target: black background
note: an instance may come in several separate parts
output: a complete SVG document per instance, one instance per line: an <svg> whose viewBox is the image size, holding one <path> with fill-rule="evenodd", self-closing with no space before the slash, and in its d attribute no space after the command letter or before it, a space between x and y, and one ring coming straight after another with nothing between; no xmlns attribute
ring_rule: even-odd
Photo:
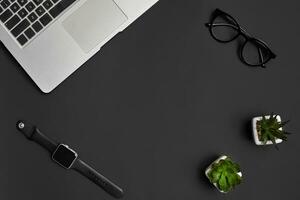
<svg viewBox="0 0 300 200"><path fill-rule="evenodd" d="M42 94L17 63L2 45L0 49L0 85L1 89L0 106L1 135L0 142L0 200L46 200L113 199L95 185L75 172L65 170L51 161L49 155L39 146L26 140L15 128L15 124L18 119L26 119L38 125L40 129L53 138L67 143L78 152L81 158L124 188L126 192L124 200L153 200L170 199L174 200L223 199L284 199L295 200L300 199L299 188L299 174L300 162L299 157L300 121L299 93L300 73L299 58L300 30L299 26L300 8L299 1L254 0L250 1L230 0L225 1L209 0L162 0L129 27L111 41L82 67L50 94ZM225 45L219 43L212 39L204 23L208 21L211 13L217 7L233 15L248 32L266 41L279 57L267 64L266 69L248 67L242 64L237 56L238 41ZM249 123L252 117L273 112L281 115L284 120L290 119L291 123L287 126L287 130L294 133L288 142L280 145L280 152L273 147L257 147L252 140ZM204 168L220 154L227 154L242 166L245 182L225 197L210 185L204 176Z"/></svg>

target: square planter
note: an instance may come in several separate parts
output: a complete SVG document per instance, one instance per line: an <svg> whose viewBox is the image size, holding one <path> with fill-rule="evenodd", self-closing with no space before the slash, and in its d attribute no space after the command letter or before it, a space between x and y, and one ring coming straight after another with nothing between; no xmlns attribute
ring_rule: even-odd
<svg viewBox="0 0 300 200"><path fill-rule="evenodd" d="M222 160L224 160L229 156L223 155L221 156L212 163L206 168L205 173L206 177L210 180L208 175L209 173L212 169L212 165L221 161ZM219 189L218 185L215 183L212 184L217 188L218 191L225 194L225 193L229 193L224 191L223 191ZM242 178L242 173L240 172L238 173L236 174L239 174Z"/></svg>
<svg viewBox="0 0 300 200"><path fill-rule="evenodd" d="M256 117L252 119L253 138L256 145L272 145L273 144L272 141L267 141L267 143L265 144L261 141L260 142L259 137L257 129L257 122L263 119L263 118L261 115L260 117ZM283 141L284 140L278 138L275 140L276 144L282 143ZM278 122L281 122L281 117L278 115L276 118ZM265 116L268 120L270 117L270 115L266 116ZM282 128L279 129L282 130Z"/></svg>

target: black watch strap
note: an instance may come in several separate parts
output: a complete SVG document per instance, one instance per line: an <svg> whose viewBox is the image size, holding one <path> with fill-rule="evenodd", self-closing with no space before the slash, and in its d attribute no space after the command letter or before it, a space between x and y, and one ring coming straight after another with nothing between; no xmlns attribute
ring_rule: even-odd
<svg viewBox="0 0 300 200"><path fill-rule="evenodd" d="M78 172L89 179L96 184L102 188L107 192L113 196L117 198L121 198L123 195L123 190L95 170L77 157L75 161L71 166L71 170L72 169ZM21 132L30 140L34 141L39 144L46 149L52 154L56 151L59 145L60 144L56 142L51 139L45 135L35 126L31 124L26 121L18 121L17 124L17 129Z"/></svg>
<svg viewBox="0 0 300 200"><path fill-rule="evenodd" d="M105 177L99 173L94 169L90 166L81 160L79 159L77 159L74 163L72 167L72 169L76 170L78 172L89 179L96 184L102 188L107 192L113 196L117 198L121 198L123 195L123 191L120 187L116 185Z"/></svg>
<svg viewBox="0 0 300 200"><path fill-rule="evenodd" d="M17 125L18 130L22 132L29 140L33 140L34 141L46 149L51 153L53 153L56 149L58 145L58 143L54 141L42 133L37 127L33 125L28 122L24 121L19 121L18 120Z"/></svg>

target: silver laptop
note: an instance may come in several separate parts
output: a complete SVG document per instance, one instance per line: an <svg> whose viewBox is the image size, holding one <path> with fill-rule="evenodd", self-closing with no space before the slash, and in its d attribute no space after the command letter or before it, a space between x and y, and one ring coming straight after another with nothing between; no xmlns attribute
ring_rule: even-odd
<svg viewBox="0 0 300 200"><path fill-rule="evenodd" d="M65 79L96 53L108 41L119 32L121 32L141 15L159 0L0 0L0 38L2 42L42 91L48 93L60 84Z"/></svg>

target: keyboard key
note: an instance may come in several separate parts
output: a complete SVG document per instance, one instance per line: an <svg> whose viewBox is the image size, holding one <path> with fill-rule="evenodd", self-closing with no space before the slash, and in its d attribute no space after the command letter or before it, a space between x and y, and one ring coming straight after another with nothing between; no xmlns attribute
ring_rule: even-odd
<svg viewBox="0 0 300 200"><path fill-rule="evenodd" d="M24 32L28 39L31 39L35 34L35 32L31 29L33 28L29 28Z"/></svg>
<svg viewBox="0 0 300 200"><path fill-rule="evenodd" d="M38 31L42 30L43 27L38 21L36 22L32 25L32 27L35 31L36 32L40 32Z"/></svg>
<svg viewBox="0 0 300 200"><path fill-rule="evenodd" d="M0 15L3 11L3 9L0 5Z"/></svg>
<svg viewBox="0 0 300 200"><path fill-rule="evenodd" d="M18 13L18 15L22 18L26 17L28 13L23 7Z"/></svg>
<svg viewBox="0 0 300 200"><path fill-rule="evenodd" d="M25 19L17 25L11 32L13 35L14 36L16 37L26 29L30 24L30 22L26 19Z"/></svg>
<svg viewBox="0 0 300 200"><path fill-rule="evenodd" d="M14 16L9 20L5 23L5 25L9 30L12 29L16 24L17 26L17 23L21 21L19 17L16 15Z"/></svg>
<svg viewBox="0 0 300 200"><path fill-rule="evenodd" d="M23 6L29 1L27 0L17 0L20 5Z"/></svg>
<svg viewBox="0 0 300 200"><path fill-rule="evenodd" d="M26 37L22 34L23 35L20 35L17 39L17 41L21 44L19 45L23 45L28 41Z"/></svg>
<svg viewBox="0 0 300 200"><path fill-rule="evenodd" d="M37 6L43 2L43 0L33 0Z"/></svg>
<svg viewBox="0 0 300 200"><path fill-rule="evenodd" d="M28 18L32 23L36 20L37 20L38 17L34 12L32 13L28 16Z"/></svg>
<svg viewBox="0 0 300 200"><path fill-rule="evenodd" d="M48 11L53 5L53 4L50 0L46 0L43 4L43 5Z"/></svg>
<svg viewBox="0 0 300 200"><path fill-rule="evenodd" d="M4 0L0 3L5 10L11 3L10 4L9 0Z"/></svg>
<svg viewBox="0 0 300 200"><path fill-rule="evenodd" d="M39 16L43 15L45 13L45 9L41 6L40 6L35 10L38 15Z"/></svg>
<svg viewBox="0 0 300 200"><path fill-rule="evenodd" d="M28 2L30 3L26 4L26 6L25 6L28 11L29 12L30 12L36 7L32 2Z"/></svg>
<svg viewBox="0 0 300 200"><path fill-rule="evenodd" d="M40 19L40 21L45 27L52 19L50 15L46 13L47 14L43 15Z"/></svg>
<svg viewBox="0 0 300 200"><path fill-rule="evenodd" d="M54 18L56 17L61 13L72 4L77 0L63 0L61 1L52 8L49 12L52 16Z"/></svg>
<svg viewBox="0 0 300 200"><path fill-rule="evenodd" d="M11 5L10 8L15 14L20 8L21 7L17 4L19 3L15 3Z"/></svg>
<svg viewBox="0 0 300 200"><path fill-rule="evenodd" d="M0 19L3 23L10 18L13 14L9 9L7 10L0 15Z"/></svg>

